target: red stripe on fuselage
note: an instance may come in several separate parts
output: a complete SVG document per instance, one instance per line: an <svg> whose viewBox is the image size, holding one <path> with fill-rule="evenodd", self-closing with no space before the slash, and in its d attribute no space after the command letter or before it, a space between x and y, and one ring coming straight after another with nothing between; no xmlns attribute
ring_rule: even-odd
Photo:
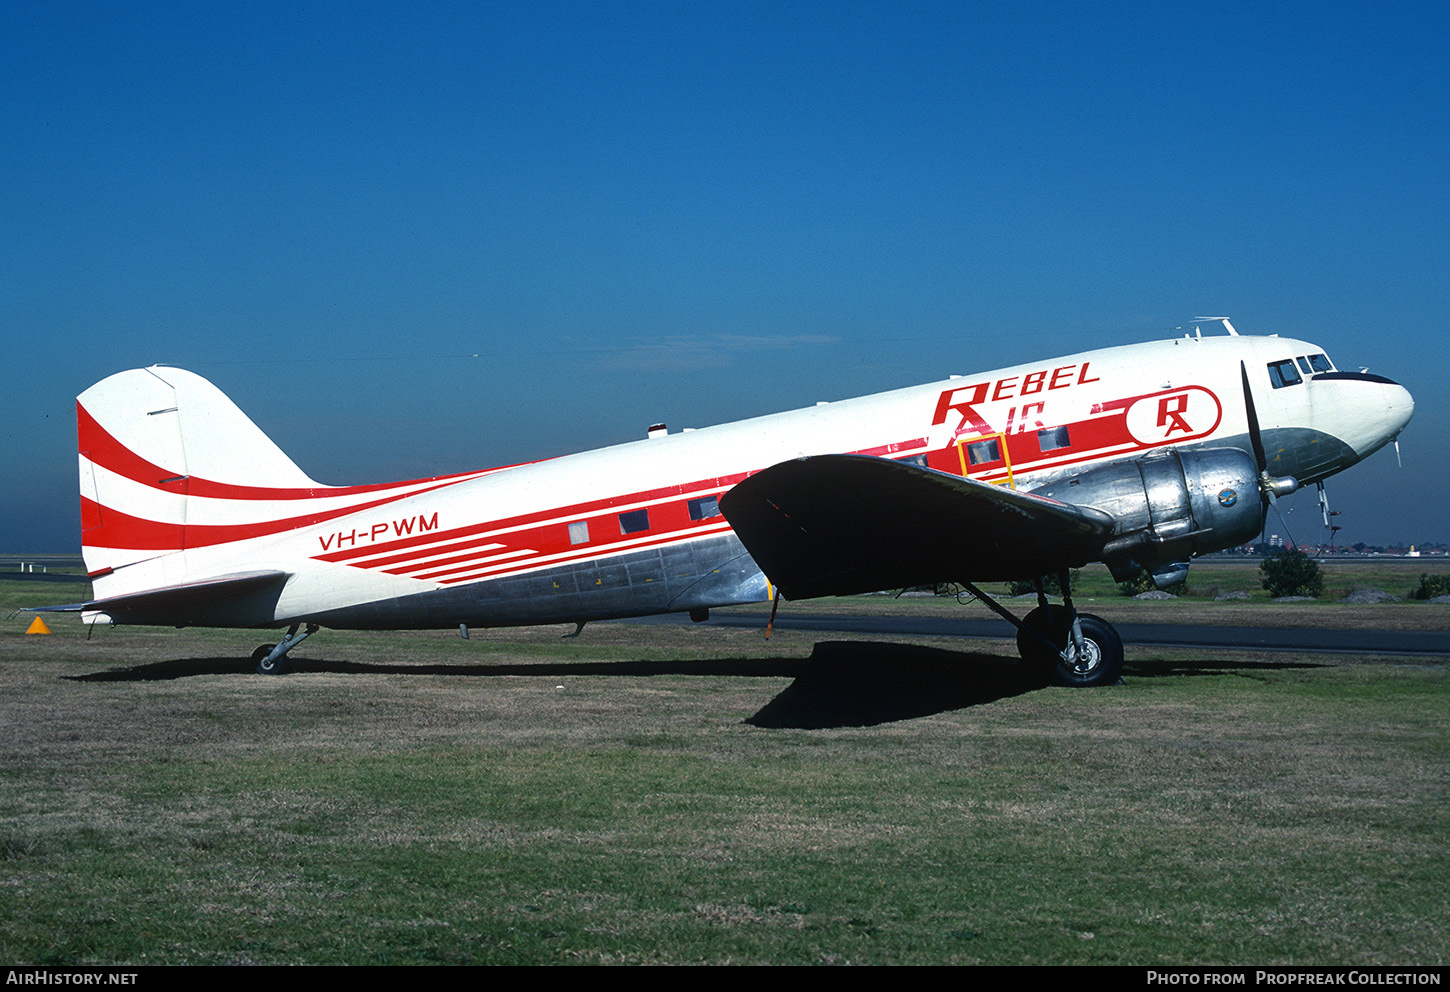
<svg viewBox="0 0 1450 992"><path fill-rule="evenodd" d="M632 552L648 550L728 533L728 524L716 523L713 527L703 530L684 532L674 532L653 537L646 536L637 540L615 541L609 544L581 545L576 553L565 551L539 551L527 560L504 562L492 565L480 561L476 567L464 567L452 570L452 578L434 578L439 584L448 585L495 578L550 567L566 565L584 561L600 560Z"/></svg>
<svg viewBox="0 0 1450 992"><path fill-rule="evenodd" d="M449 541L471 538L495 538L501 534L544 523L563 524L621 512L623 507L638 508L636 504L645 504L644 508L651 509L662 503L720 495L750 474L739 473L734 475L705 480L695 484L675 485L506 517L452 529L433 531L418 536L315 555L316 560L338 563ZM373 569L378 563L368 562L359 566ZM688 521L688 512L682 507L680 513ZM658 527L652 519L651 531Z"/></svg>
<svg viewBox="0 0 1450 992"><path fill-rule="evenodd" d="M83 532L83 544L87 547L138 550L171 551L230 543L287 532L393 503L421 493L435 490L455 483L444 483L431 489L397 495L342 508L268 521L233 525L203 525L160 522L127 514L110 507L102 507L82 495L82 518L100 521Z"/></svg>
<svg viewBox="0 0 1450 992"><path fill-rule="evenodd" d="M391 541L316 555L320 560L447 584L473 578L483 568L501 574L606 556L694 539L702 534L718 534L729 530L720 518L690 519L688 507L689 500L719 496L751 473L737 474L594 500ZM649 510L649 529L638 538L621 540L610 531L625 508ZM927 447L926 437L870 447L855 453L880 457L919 451ZM567 524L583 522L590 526L590 541L577 545L569 543ZM528 560L488 565L487 561L528 554ZM600 527L612 536L600 536Z"/></svg>

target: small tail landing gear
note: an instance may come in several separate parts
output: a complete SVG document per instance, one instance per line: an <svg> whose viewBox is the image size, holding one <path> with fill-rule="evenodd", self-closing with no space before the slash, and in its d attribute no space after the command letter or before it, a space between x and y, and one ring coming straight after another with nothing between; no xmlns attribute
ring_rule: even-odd
<svg viewBox="0 0 1450 992"><path fill-rule="evenodd" d="M298 633L301 624L292 624L285 637L277 644L264 644L254 651L251 658L256 665L256 673L267 675L280 675L286 670L286 656L289 651L319 629L319 624L308 624L305 631Z"/></svg>
<svg viewBox="0 0 1450 992"><path fill-rule="evenodd" d="M1030 670L1048 684L1073 687L1090 687L1115 684L1120 680L1124 658L1123 641L1110 623L1095 615L1078 613L1072 603L1068 575L1065 569L1059 579L1064 594L1061 607L1049 604L1040 580L1037 585L1039 606L1020 620L990 597L969 582L962 584L986 605L1016 627L1019 655Z"/></svg>

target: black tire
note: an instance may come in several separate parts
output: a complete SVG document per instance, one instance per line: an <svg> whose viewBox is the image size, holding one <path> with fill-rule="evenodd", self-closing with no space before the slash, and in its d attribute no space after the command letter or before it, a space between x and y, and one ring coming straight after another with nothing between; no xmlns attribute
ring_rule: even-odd
<svg viewBox="0 0 1450 992"><path fill-rule="evenodd" d="M255 665L256 674L271 675L280 675L286 670L286 654L274 659L269 665L266 660L268 656L276 646L275 644L263 644L252 653L251 659Z"/></svg>
<svg viewBox="0 0 1450 992"><path fill-rule="evenodd" d="M1020 656L1025 663L1035 671L1045 673L1055 666L1058 660L1056 652L1040 641L1039 636L1044 637L1053 644L1065 643L1067 614L1064 608L1049 605L1035 608L1023 618L1017 633L1017 644Z"/></svg>
<svg viewBox="0 0 1450 992"><path fill-rule="evenodd" d="M1090 613L1078 615L1084 642L1083 656L1071 664L1059 654L1071 641L1071 616L1062 606L1049 606L1036 608L1024 618L1017 639L1019 652L1024 662L1049 684L1071 687L1090 687L1116 684L1121 678L1124 656L1121 638L1110 623ZM1044 636L1056 649L1049 649L1033 632Z"/></svg>

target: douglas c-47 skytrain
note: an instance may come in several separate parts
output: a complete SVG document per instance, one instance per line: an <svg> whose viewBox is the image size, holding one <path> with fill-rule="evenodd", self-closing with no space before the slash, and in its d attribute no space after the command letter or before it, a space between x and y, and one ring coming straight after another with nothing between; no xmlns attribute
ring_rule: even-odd
<svg viewBox="0 0 1450 992"><path fill-rule="evenodd" d="M310 479L210 382L181 368L157 367L117 373L78 397L82 544L96 599L69 607L93 623L290 629L280 642L256 650L258 671L279 673L289 650L318 628L407 629L558 623L680 612L702 619L710 607L865 592L938 582L959 582L1016 625L1023 660L1060 685L1100 685L1118 680L1122 642L1105 620L1075 611L1067 570L1101 560L1119 581L1148 570L1161 585L1180 579L1192 557L1246 542L1260 533L1269 500L1348 468L1396 438L1414 411L1409 391L1379 374L1338 370L1319 346L1285 338L1239 336L1225 319L1225 333L1103 349L684 433L655 429L643 440L522 465L397 483L333 487ZM1039 590L1037 608L1018 619L979 588L979 582L1057 576L1064 594L1058 606Z"/></svg>

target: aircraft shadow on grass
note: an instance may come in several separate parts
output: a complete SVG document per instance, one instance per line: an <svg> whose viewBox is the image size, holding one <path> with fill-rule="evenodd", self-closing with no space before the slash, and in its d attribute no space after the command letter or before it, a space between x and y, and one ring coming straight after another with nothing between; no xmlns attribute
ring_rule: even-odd
<svg viewBox="0 0 1450 992"><path fill-rule="evenodd" d="M447 664L367 663L322 659L295 659L294 671L362 675L385 674L557 678L587 676L639 677L681 675L792 679L791 683L744 722L757 727L780 729L823 729L884 724L978 706L1043 688L1016 658L912 645L877 642L818 642L809 658L780 657L691 660L503 664ZM134 682L165 681L201 676L252 674L250 660L234 658L190 658L169 660L65 678L82 682ZM1277 669L1321 667L1310 663L1238 662L1206 659L1199 661L1139 663L1128 668L1132 677L1192 676Z"/></svg>

